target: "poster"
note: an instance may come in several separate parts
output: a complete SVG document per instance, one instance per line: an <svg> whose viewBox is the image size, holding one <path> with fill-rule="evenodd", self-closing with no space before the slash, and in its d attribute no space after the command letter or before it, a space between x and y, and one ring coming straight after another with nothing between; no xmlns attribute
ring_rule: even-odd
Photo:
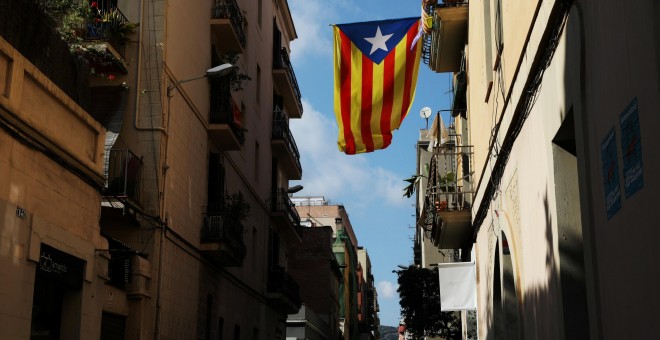
<svg viewBox="0 0 660 340"><path fill-rule="evenodd" d="M635 98L621 114L620 119L622 146L623 169L624 179L624 186L626 198L630 197L642 188L644 184L643 173L641 139L637 98Z"/></svg>
<svg viewBox="0 0 660 340"><path fill-rule="evenodd" d="M614 127L606 136L601 144L602 173L603 173L604 188L606 208L607 218L610 219L621 207L621 198L617 152L616 137Z"/></svg>

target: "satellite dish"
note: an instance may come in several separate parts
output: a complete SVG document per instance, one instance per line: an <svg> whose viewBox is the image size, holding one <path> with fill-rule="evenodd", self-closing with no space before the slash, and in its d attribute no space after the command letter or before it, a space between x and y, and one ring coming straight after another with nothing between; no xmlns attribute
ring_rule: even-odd
<svg viewBox="0 0 660 340"><path fill-rule="evenodd" d="M428 131L428 118L431 116L432 112L432 111L430 107L423 107L420 111L420 117L426 120L426 128Z"/></svg>
<svg viewBox="0 0 660 340"><path fill-rule="evenodd" d="M427 119L431 116L432 112L431 108L429 107L423 107L420 112L420 117L426 119Z"/></svg>

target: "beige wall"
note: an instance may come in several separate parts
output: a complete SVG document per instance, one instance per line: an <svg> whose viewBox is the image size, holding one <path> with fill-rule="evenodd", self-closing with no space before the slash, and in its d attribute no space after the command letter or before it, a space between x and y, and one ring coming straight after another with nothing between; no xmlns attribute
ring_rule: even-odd
<svg viewBox="0 0 660 340"><path fill-rule="evenodd" d="M209 22L215 1L208 0L192 7L188 1L152 1L143 8L139 32L141 55L135 51L137 62L127 78L136 84L129 103L137 108L138 122L124 123L118 144L127 145L145 159L145 191L150 197L146 205L172 229L162 239L158 230L140 237L146 249L153 254L154 277L161 262L160 285L155 278L150 290L155 301L160 291L161 304L159 333L164 337L174 339L190 338L204 335L205 325L199 322L206 317L207 294L213 296L211 328L213 337L217 335L219 317L224 318L224 333L226 338L233 334L235 324L241 326L241 337L251 337L254 329L259 329L259 338L275 338L275 329L285 327L277 322L283 317L269 307L265 298L267 277L268 237L270 227L271 165L272 94L273 90L271 49L272 39L272 18L276 16L280 25L284 25L284 5L276 11L273 2L262 0L262 26L257 25L257 1L237 1L246 21L245 29L247 45L235 66L252 79L243 83L243 90L231 94L239 107L244 106L243 121L246 131L244 143L238 151L225 151L208 138L209 82L203 79L182 83L167 97L166 88L175 82L203 75L211 66L212 30ZM245 228L243 236L247 251L242 267L218 268L203 257L198 248L207 198L208 164L209 152L219 153L226 172L226 190L228 194L241 192L250 207L250 214L243 224ZM286 266L288 243L294 241L283 239L280 244L280 264ZM277 169L278 177L274 186L288 188L288 179L284 171ZM261 83L257 84L257 64L261 71ZM287 30L280 28L285 35L282 40L288 46ZM261 95L256 99L257 86Z"/></svg>
<svg viewBox="0 0 660 340"><path fill-rule="evenodd" d="M475 246L477 255L479 322L480 336L486 338L496 334L496 274L495 261L498 256L500 281L506 280L506 267L502 241L505 236L510 247L516 298L508 297L520 314L520 329L525 338L553 339L575 335L570 319L578 318L581 311L569 296L576 287L568 284L577 270L585 281L583 299L588 306L590 337L600 339L645 338L657 333L652 320L656 319L653 283L660 274L641 259L653 258L652 243L656 232L647 222L653 219L653 194L659 182L651 175L658 168L656 151L643 147L644 188L627 199L623 187L623 147L621 141L620 114L634 98L638 99L642 146L654 145L657 137L648 127L657 123L659 69L657 56L660 49L658 26L653 24L658 18L658 5L649 0L623 7L614 2L594 4L578 1L571 10L559 44L548 68L530 114L514 144L500 184L498 193L480 227ZM469 106L470 139L475 146L475 171L483 175L473 213L477 212L497 158L488 158L487 146L494 123L501 119L497 140L501 145L524 89L537 53L545 48L540 45L555 2L540 2L536 21L529 27L537 5L503 1L505 47L502 72L505 94L512 96L508 103L495 91L485 104L482 93L488 76L478 68L485 60L481 7L471 4L468 59L470 69ZM602 169L601 142L612 127L616 131L622 201L622 209L609 220L606 215ZM575 116L577 158L563 153L552 143L560 126L571 110ZM621 248L633 251L633 256L621 256ZM525 48L522 42L528 33L530 41ZM517 74L510 72L519 62L520 68ZM495 73L495 86L500 78Z"/></svg>
<svg viewBox="0 0 660 340"><path fill-rule="evenodd" d="M102 304L94 301L103 301L108 292L104 284L107 273L107 258L96 249L108 249L107 242L99 234L100 197L97 187L103 183L102 171L104 129L7 43L0 37L0 71L3 87L0 91L0 116L14 134L10 136L4 128L0 130L0 228L0 299L4 302L0 307L0 337L10 339L29 338L35 274L40 258L40 248L44 243L85 261L82 289L76 292L77 297L64 301L72 304L72 309L63 313L62 334L67 337L94 338L99 336ZM25 212L22 217L16 213L19 208ZM28 142L17 140L16 135Z"/></svg>
<svg viewBox="0 0 660 340"><path fill-rule="evenodd" d="M295 206L300 216L302 221L309 219L318 226L330 226L333 230L333 238L335 238L337 232L335 220L337 217L342 218L342 222L346 232L354 247L358 247L358 241L356 237L347 212L343 206L337 205L324 205L320 206L308 205L304 205L300 206Z"/></svg>

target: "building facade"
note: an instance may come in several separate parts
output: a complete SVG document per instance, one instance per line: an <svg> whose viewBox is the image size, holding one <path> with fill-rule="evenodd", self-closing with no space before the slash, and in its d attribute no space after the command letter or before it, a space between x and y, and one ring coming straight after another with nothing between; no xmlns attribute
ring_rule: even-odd
<svg viewBox="0 0 660 340"><path fill-rule="evenodd" d="M612 1L540 1L524 2L495 0L465 3L454 1L431 8L435 23L429 39L429 66L437 72L453 72L455 80L465 75L465 86L455 86L456 96L465 98L466 107L455 110L462 101L454 100L454 114L465 112L469 145L474 145L473 180L475 195L462 247L474 248L476 254L479 339L594 339L649 338L658 333L657 312L653 307L654 283L660 275L647 260L653 257L652 241L657 231L649 226L653 218L654 190L660 184L650 175L658 170L658 153L644 145L654 145L657 138L650 127L658 125L660 53L658 18L660 9L655 1L641 1L623 6ZM631 250L630 256L623 256L614 249Z"/></svg>
<svg viewBox="0 0 660 340"><path fill-rule="evenodd" d="M100 233L98 218L100 211L100 189L103 185L103 143L105 132L103 126L89 115L77 101L83 102L75 90L80 84L75 74L78 65L46 16L33 4L9 0L0 5L0 137L0 253L0 293L3 303L0 309L0 339L46 338L98 338L103 324L107 321L98 299L105 300L108 293L106 289L108 258L103 251L108 249L108 242ZM21 32L11 28L21 25L34 25ZM30 48L34 42L40 43L38 48ZM77 134L68 133L72 128Z"/></svg>
<svg viewBox="0 0 660 340"><path fill-rule="evenodd" d="M341 335L339 327L339 286L343 279L342 271L333 252L333 229L327 226L312 227L303 228L303 242L290 250L289 270L291 275L300 287L300 296L304 302L300 312L294 315L290 314L287 320L287 338L305 339L309 338L340 339Z"/></svg>
<svg viewBox="0 0 660 340"><path fill-rule="evenodd" d="M3 218L3 277L11 277L2 292L21 301L7 307L2 320L16 320L2 330L11 338L26 338L28 334L72 339L103 338L132 339L212 339L223 338L285 339L287 314L297 312L301 305L298 286L288 273L288 248L301 242L300 220L287 194L289 180L302 178L298 152L287 121L303 116L300 93L289 58L289 42L297 37L287 2L208 1L193 6L185 1L103 1L74 3L80 11L62 13L38 20L47 26L65 28L66 50L73 50L85 63L73 76L85 81L56 82L59 72L69 64L54 58L31 58L36 67L23 57L38 53L24 46L36 43L28 22L19 19L36 15L37 6L19 9L30 1L6 1L0 7L0 15L19 18L3 21L3 33L15 34L13 27L23 27L24 41L8 43L3 39L0 68L3 117L7 117L1 162L4 166L3 203L16 219ZM27 124L33 127L22 137L13 132ZM214 67L230 63L231 68L221 71Z"/></svg>
<svg viewBox="0 0 660 340"><path fill-rule="evenodd" d="M372 271L371 260L366 249L360 246L357 251L358 261L357 285L358 321L358 326L360 335L360 339L368 339L368 340L380 338L378 330L380 325L380 321L378 317L378 305L376 289L376 285Z"/></svg>
<svg viewBox="0 0 660 340"><path fill-rule="evenodd" d="M364 265L358 261L360 249L357 238L347 212L343 205L331 205L322 197L296 197L292 198L303 225L311 228L326 226L332 227L334 240L332 249L342 271L343 277L339 287L339 307L340 328L344 340L359 339L361 335L370 336L372 330L364 324L368 319L377 320L377 302L369 303L367 277L357 276L364 274L368 275L364 268L370 267L365 253ZM360 321L359 317L361 313L359 307L365 307L364 321ZM361 277L365 284L364 288L358 286ZM358 293L363 291L367 293L358 300ZM373 293L374 301L377 297L377 292L373 286Z"/></svg>

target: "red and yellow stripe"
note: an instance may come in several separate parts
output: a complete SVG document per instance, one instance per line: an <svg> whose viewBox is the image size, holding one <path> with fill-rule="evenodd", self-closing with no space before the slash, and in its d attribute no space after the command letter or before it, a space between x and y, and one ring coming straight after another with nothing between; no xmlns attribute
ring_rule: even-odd
<svg viewBox="0 0 660 340"><path fill-rule="evenodd" d="M334 101L335 113L339 129L338 146L340 151L350 154L363 153L385 148L391 144L393 130L398 129L409 110L415 93L421 50L421 42L411 49L412 43L418 31L419 22L409 28L407 34L386 57L380 64L376 64L363 54L338 27L334 26L335 47L334 52Z"/></svg>

